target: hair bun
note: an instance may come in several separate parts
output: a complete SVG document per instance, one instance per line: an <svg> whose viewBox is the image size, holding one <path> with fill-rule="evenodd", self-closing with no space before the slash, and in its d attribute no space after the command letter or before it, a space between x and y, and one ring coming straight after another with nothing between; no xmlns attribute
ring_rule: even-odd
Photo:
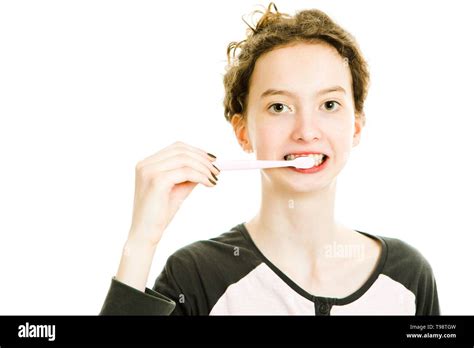
<svg viewBox="0 0 474 348"><path fill-rule="evenodd" d="M259 33L264 30L268 27L275 23L280 21L282 17L283 18L290 18L289 14L281 13L279 12L274 2L270 2L264 13L262 10L256 10L251 13L250 16L252 19L255 14L260 14L262 15L255 26L250 25L242 15L242 19L248 27L247 32L247 37L250 37ZM272 7L273 8L275 12L272 11Z"/></svg>

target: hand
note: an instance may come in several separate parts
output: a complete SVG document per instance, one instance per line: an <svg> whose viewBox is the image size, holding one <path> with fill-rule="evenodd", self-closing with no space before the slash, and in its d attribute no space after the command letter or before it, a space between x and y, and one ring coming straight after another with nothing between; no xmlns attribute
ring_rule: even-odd
<svg viewBox="0 0 474 348"><path fill-rule="evenodd" d="M156 246L160 240L164 231L175 215L181 204L195 187L199 183L209 187L214 187L217 182L218 169L211 163L216 159L208 155L205 151L182 142L177 142L161 150L155 154L139 162L136 166L135 192L132 225L130 232L129 239L137 240Z"/></svg>

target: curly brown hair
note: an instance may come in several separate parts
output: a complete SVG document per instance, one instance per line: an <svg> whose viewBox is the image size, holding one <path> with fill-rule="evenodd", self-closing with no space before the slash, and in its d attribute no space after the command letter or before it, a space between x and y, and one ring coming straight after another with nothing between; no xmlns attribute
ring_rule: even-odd
<svg viewBox="0 0 474 348"><path fill-rule="evenodd" d="M363 110L363 106L367 95L369 83L369 73L367 64L354 37L338 25L325 13L316 9L298 11L294 16L279 12L275 4L271 2L264 12L257 10L253 12L252 16L258 13L263 14L254 28L241 18L248 26L246 39L239 42L231 42L227 49L227 64L224 79L225 94L224 99L224 113L227 121L231 122L232 117L237 114L241 114L245 118L249 88L249 82L257 60L261 55L276 48L300 42L307 43L325 43L334 47L350 66L355 110L365 125L365 116ZM237 50L241 51L236 57Z"/></svg>

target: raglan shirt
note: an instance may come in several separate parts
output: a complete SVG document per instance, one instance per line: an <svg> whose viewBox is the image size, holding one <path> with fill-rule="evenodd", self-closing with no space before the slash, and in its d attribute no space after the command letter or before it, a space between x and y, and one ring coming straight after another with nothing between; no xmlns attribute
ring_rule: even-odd
<svg viewBox="0 0 474 348"><path fill-rule="evenodd" d="M383 247L375 268L367 281L355 292L344 298L323 297L308 293L288 277L265 257L254 243L243 222L242 223L217 237L192 243L178 250L169 257L162 272L157 278L152 289L147 288L142 292L113 278L99 315L440 315L436 282L430 264L417 249L398 239L374 235L356 230L357 232L379 241Z"/></svg>

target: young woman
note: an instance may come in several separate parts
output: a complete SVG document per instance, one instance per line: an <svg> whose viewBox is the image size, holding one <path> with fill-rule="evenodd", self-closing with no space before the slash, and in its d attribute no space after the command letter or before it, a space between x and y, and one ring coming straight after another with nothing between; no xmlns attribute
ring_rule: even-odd
<svg viewBox="0 0 474 348"><path fill-rule="evenodd" d="M132 224L117 274L113 279L100 314L208 315L213 314L281 314L336 315L341 314L436 315L440 313L435 279L429 264L417 250L402 241L355 230L336 223L334 215L337 176L345 166L352 148L359 143L365 120L363 107L369 85L369 75L366 63L353 37L319 10L300 11L294 16L282 14L272 2L255 27L249 29L246 40L230 44L227 51L229 63L224 79L225 89L225 117L232 125L236 136L244 151L253 151L260 160L289 160L299 156L314 156L316 165L311 169L277 168L261 170L262 189L260 210L253 218L212 239L193 243L180 249L170 256L152 289L145 287L154 253L164 231L182 202L198 183L211 187L216 184L219 171L213 164L216 157L194 146L178 142L137 163L134 210Z"/></svg>

